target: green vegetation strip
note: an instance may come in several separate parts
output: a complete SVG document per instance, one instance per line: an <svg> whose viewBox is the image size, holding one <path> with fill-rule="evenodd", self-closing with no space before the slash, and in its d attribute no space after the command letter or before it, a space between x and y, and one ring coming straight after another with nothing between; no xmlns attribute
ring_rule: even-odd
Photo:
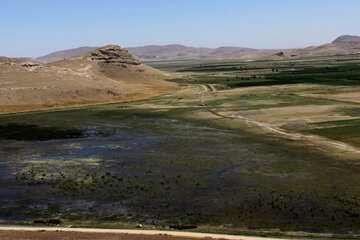
<svg viewBox="0 0 360 240"><path fill-rule="evenodd" d="M302 132L314 134L326 137L334 140L347 142L353 144L357 146L360 146L360 125L354 125L350 126L346 126L336 127L325 128L315 129L305 130Z"/></svg>

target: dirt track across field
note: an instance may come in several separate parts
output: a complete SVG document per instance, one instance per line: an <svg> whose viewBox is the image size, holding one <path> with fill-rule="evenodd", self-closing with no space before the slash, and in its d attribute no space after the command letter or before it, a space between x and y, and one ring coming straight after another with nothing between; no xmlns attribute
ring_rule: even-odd
<svg viewBox="0 0 360 240"><path fill-rule="evenodd" d="M53 240L76 239L84 239L129 240L178 240L183 239L187 240L210 239L244 240L275 240L275 238L269 238L255 237L241 236L218 234L184 232L168 231L146 230L111 229L87 228L78 228L42 227L0 227L0 239L6 240L19 239L42 239L40 240L49 239Z"/></svg>

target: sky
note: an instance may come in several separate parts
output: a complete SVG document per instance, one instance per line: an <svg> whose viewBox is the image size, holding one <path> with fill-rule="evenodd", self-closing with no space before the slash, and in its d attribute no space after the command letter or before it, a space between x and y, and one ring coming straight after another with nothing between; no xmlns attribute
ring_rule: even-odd
<svg viewBox="0 0 360 240"><path fill-rule="evenodd" d="M0 0L0 56L17 57L38 57L55 51L83 46L101 46L109 44L115 44L125 47L152 45L181 44L186 46L203 47L237 46L264 49L273 49L303 47L328 43L343 34L360 35L360 0L354 0L30 0Z"/></svg>

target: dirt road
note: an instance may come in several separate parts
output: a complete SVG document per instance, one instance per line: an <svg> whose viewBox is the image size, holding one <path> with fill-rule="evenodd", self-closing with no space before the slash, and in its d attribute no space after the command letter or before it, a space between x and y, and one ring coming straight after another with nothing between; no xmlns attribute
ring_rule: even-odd
<svg viewBox="0 0 360 240"><path fill-rule="evenodd" d="M208 239L244 240L275 240L275 238L267 238L255 237L241 236L218 234L183 232L169 231L147 230L112 229L86 228L72 228L50 227L24 227L13 226L9 227L0 227L0 238L5 240L9 239L50 239L55 240L62 239L99 239L136 240L159 240L176 240L185 239L189 240Z"/></svg>

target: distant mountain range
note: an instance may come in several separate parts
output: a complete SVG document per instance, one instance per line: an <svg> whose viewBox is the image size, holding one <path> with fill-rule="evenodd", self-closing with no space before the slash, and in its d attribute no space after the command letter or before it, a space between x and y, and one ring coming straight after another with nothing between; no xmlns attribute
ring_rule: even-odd
<svg viewBox="0 0 360 240"><path fill-rule="evenodd" d="M194 59L221 58L227 56L235 57L242 56L245 54L253 53L260 50L255 49L239 47L221 47L213 49L211 48L201 48L189 47L181 45L174 44L170 45L160 46L154 45L139 47L127 48L132 54L143 60L149 61L154 60L165 60L188 59Z"/></svg>
<svg viewBox="0 0 360 240"><path fill-rule="evenodd" d="M86 47L82 47L71 49L54 52L44 56L37 58L36 57L36 61L43 63L55 62L56 61L63 60L63 59L75 56L84 54L92 51L97 49L99 47L90 47L84 46Z"/></svg>
<svg viewBox="0 0 360 240"><path fill-rule="evenodd" d="M203 48L189 47L176 44L159 46L161 45L151 45L139 47L132 47L126 48L130 53L143 61L159 61L182 60L196 59L201 60L222 60L245 59L251 60L262 59L273 59L294 58L312 56L343 55L354 54L360 54L360 36L343 35L337 38L332 42L318 46L314 46L303 48L293 49L268 50L237 47ZM35 59L37 62L48 63L83 54L97 49L97 47L81 47L78 48L55 52Z"/></svg>

